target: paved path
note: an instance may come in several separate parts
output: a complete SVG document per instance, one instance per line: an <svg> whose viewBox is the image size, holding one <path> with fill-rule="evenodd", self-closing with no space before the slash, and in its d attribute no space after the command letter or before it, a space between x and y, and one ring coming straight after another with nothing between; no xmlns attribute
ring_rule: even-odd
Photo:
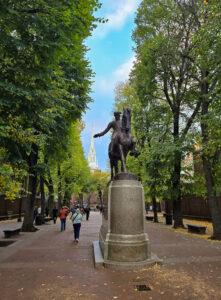
<svg viewBox="0 0 221 300"><path fill-rule="evenodd" d="M59 232L59 224L54 224L39 226L40 230L34 233L22 233L15 243L7 247L0 247L0 300L21 299L25 300L40 299L62 299L66 300L81 299L100 299L104 300L115 299L150 299L154 300L163 299L167 300L178 299L221 300L221 243L208 241L195 236L179 233L161 224L147 223L148 231L152 246L152 251L156 253L159 257L164 259L164 265L136 271L118 271L105 269L95 270L93 265L92 241L98 239L98 234L101 222L101 217L99 213L92 212L89 221L83 221L79 245L73 243L72 225L69 221L66 232ZM146 285L152 290L148 291L138 291L136 286ZM0 223L0 234L3 227L7 223Z"/></svg>

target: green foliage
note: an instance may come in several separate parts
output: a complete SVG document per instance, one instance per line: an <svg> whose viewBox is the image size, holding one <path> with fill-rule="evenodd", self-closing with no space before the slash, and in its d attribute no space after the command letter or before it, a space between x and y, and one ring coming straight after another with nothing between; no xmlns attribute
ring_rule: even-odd
<svg viewBox="0 0 221 300"><path fill-rule="evenodd" d="M102 190L101 191L106 189L107 185L110 180L110 174L106 172L97 171L93 171L95 172L91 173L90 186L90 191L92 191L96 192L100 190Z"/></svg>
<svg viewBox="0 0 221 300"><path fill-rule="evenodd" d="M194 152L194 144L202 144L199 135L199 125L201 104L209 99L213 104L208 115L204 116L203 121L209 126L209 137L207 145L203 145L204 153L209 154L213 162L217 191L220 174L220 111L220 69L220 28L220 1L211 1L206 7L202 1L186 2L168 0L166 1L143 0L138 9L136 19L136 26L133 36L136 46L136 54L137 60L131 73L130 82L125 84L120 84L116 89L116 105L120 110L124 106L131 106L133 113L133 132L136 136L141 154L137 161L133 158L128 161L129 168L139 175L144 183L147 196L153 193L159 198L169 198L178 199L181 191L184 195L190 193L200 195L205 195L205 184L202 174L194 174L194 178L189 172L189 167L181 163L189 153ZM208 95L201 96L201 87L206 81L211 87ZM203 77L204 70L207 70L207 76Z"/></svg>
<svg viewBox="0 0 221 300"><path fill-rule="evenodd" d="M25 169L25 165L19 164L21 165L11 163L8 159L8 157L6 149L2 148L0 148L0 195L4 195L6 199L11 200L15 200L19 195L21 189L22 183L22 179L27 173Z"/></svg>
<svg viewBox="0 0 221 300"><path fill-rule="evenodd" d="M137 13L136 22L136 28L133 35L136 45L137 62L132 73L131 80L137 94L141 109L144 126L141 127L143 134L142 141L145 158L146 176L145 181L153 198L157 196L167 199L172 199L174 203L180 203L181 191L181 163L193 141L188 136L189 131L200 108L201 102L197 88L198 83L193 74L195 74L195 66L192 60L196 46L194 40L194 36L198 29L198 24L193 14L191 5L185 2L175 1L163 1L143 0L140 5ZM175 221L181 222L175 217L182 213L177 211L181 206L177 206L177 210L174 214Z"/></svg>
<svg viewBox="0 0 221 300"><path fill-rule="evenodd" d="M1 70L0 79L0 142L3 148L7 150L7 177L4 173L4 168L2 168L3 183L6 178L11 178L12 168L15 173L15 165L20 171L20 165L25 163L26 167L30 163L33 144L37 145L41 156L37 169L40 174L48 173L48 166L47 162L49 158L60 161L70 149L67 147L71 124L81 117L82 112L87 108L87 104L90 100L89 96L92 73L89 63L86 57L87 48L84 44L85 39L89 36L99 20L92 15L100 6L97 0L81 1L35 0L37 1L24 0L1 1L0 22L0 66ZM5 195L8 190L12 190L6 183L2 184L2 191Z"/></svg>
<svg viewBox="0 0 221 300"><path fill-rule="evenodd" d="M70 198L72 194L78 194L87 191L88 186L90 181L90 171L86 160L84 156L83 150L80 138L81 126L79 122L77 122L72 124L69 133L69 137L67 145L66 157L61 163L62 184L63 188L63 196Z"/></svg>

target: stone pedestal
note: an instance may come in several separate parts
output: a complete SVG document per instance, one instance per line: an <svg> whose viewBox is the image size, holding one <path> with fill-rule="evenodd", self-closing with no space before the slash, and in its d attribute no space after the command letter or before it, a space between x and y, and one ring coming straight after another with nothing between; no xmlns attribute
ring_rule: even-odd
<svg viewBox="0 0 221 300"><path fill-rule="evenodd" d="M103 258L103 264L107 267L128 268L141 267L148 264L152 264L160 261L157 257L152 254L151 255L150 244L146 231L145 233L145 213L143 188L140 182L132 177L128 179L128 175L124 177L123 175L118 177L119 179L112 181L109 186L107 203L106 204L99 236L99 242Z"/></svg>

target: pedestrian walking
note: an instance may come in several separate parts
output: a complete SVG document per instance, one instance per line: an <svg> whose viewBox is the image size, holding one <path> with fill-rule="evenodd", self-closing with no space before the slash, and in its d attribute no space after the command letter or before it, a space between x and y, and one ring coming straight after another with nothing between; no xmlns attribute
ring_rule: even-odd
<svg viewBox="0 0 221 300"><path fill-rule="evenodd" d="M88 222L89 218L90 212L90 207L86 207L85 206L84 211L86 215L86 219Z"/></svg>
<svg viewBox="0 0 221 300"><path fill-rule="evenodd" d="M68 213L67 209L64 207L62 207L59 213L59 215L61 223L61 231L64 231L66 228L66 220Z"/></svg>
<svg viewBox="0 0 221 300"><path fill-rule="evenodd" d="M55 206L52 211L52 216L54 224L56 224L56 222L58 215L58 210Z"/></svg>
<svg viewBox="0 0 221 300"><path fill-rule="evenodd" d="M72 216L71 219L73 224L74 232L74 240L77 244L79 241L80 231L82 219L83 219L83 215L79 208L77 208L75 212Z"/></svg>
<svg viewBox="0 0 221 300"><path fill-rule="evenodd" d="M68 215L70 211L70 210L67 206L63 206L64 209L66 210L67 214Z"/></svg>

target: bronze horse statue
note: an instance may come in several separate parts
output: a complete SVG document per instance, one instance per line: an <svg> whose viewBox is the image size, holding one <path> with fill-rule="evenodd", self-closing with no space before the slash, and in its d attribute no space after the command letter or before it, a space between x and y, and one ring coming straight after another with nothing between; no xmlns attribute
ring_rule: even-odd
<svg viewBox="0 0 221 300"><path fill-rule="evenodd" d="M115 175L119 173L118 164L119 160L121 163L121 172L125 173L127 172L126 163L126 159L129 152L130 152L130 155L134 156L138 156L138 152L135 149L135 139L132 137L131 132L131 111L128 107L123 110L123 114L121 124L121 131L117 133L109 145L109 151L108 152L110 161L111 173L111 179L113 180ZM111 149L113 150L111 152L110 149Z"/></svg>
<svg viewBox="0 0 221 300"><path fill-rule="evenodd" d="M115 120L109 123L106 129L100 133L94 135L94 138L100 137L104 135L111 129L113 130L112 138L108 148L108 152L110 161L111 171L111 179L113 180L115 175L118 174L118 162L121 161L121 172L125 173L127 172L126 165L126 159L130 150L130 155L135 156L135 157L139 155L135 148L136 143L134 139L131 134L131 110L128 108L124 108L123 111L122 121L120 118L120 112L114 112Z"/></svg>

